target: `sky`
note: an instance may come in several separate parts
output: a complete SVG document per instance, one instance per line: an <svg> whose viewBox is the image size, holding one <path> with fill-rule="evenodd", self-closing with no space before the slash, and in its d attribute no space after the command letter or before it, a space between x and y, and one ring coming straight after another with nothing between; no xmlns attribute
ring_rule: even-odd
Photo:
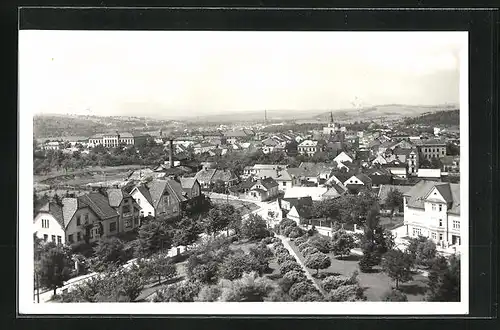
<svg viewBox="0 0 500 330"><path fill-rule="evenodd" d="M20 108L35 113L143 116L167 117L214 114L242 111L283 110L330 110L387 104L432 105L459 102L459 53L468 46L463 32L275 32L193 31L58 31L22 30L19 34L19 86Z"/></svg>

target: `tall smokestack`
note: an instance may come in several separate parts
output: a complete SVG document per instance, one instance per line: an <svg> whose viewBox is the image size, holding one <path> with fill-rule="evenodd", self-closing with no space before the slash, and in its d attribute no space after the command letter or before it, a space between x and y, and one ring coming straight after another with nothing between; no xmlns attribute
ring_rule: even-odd
<svg viewBox="0 0 500 330"><path fill-rule="evenodd" d="M170 139L169 142L169 156L170 168L172 168L174 167L173 150L173 139Z"/></svg>

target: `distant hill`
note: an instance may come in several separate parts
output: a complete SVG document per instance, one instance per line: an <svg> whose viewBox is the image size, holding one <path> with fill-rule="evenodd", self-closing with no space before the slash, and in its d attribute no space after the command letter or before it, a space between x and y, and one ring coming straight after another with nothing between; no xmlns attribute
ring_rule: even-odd
<svg viewBox="0 0 500 330"><path fill-rule="evenodd" d="M453 110L449 111L439 111L434 113L430 113L424 114L420 116L412 118L406 118L404 122L406 125L410 125L419 124L423 125L425 124L435 126L459 126L460 112L459 110Z"/></svg>
<svg viewBox="0 0 500 330"><path fill-rule="evenodd" d="M122 117L118 116L108 117L95 116L73 115L35 115L33 118L33 130L35 138L39 139L46 138L53 138L73 136L78 136L89 137L95 134L100 133L116 131L125 132L123 131L134 133L134 132L153 131L165 128L171 125L172 121L163 120L159 120L141 117Z"/></svg>
<svg viewBox="0 0 500 330"><path fill-rule="evenodd" d="M334 121L342 122L357 121L380 120L396 120L411 117L419 116L427 113L431 113L441 111L447 111L457 109L457 105L435 105L431 106L425 105L412 105L391 104L387 105L379 105L371 107L367 107L358 109L352 109L336 110L332 111L334 119ZM315 119L320 120L329 120L330 116L330 112L325 112L316 116Z"/></svg>

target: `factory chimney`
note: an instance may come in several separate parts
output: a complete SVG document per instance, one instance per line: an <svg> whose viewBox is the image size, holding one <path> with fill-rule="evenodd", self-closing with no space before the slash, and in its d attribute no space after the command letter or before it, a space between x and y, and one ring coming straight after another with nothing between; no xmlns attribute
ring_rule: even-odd
<svg viewBox="0 0 500 330"><path fill-rule="evenodd" d="M173 139L170 139L169 142L169 156L170 168L172 168L174 167L173 150Z"/></svg>

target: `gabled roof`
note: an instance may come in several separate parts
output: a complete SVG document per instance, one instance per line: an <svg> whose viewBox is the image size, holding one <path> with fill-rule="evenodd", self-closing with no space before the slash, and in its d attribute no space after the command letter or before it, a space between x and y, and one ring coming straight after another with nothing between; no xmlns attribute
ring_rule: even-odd
<svg viewBox="0 0 500 330"><path fill-rule="evenodd" d="M225 182L236 179L236 175L230 170L223 170L217 169L213 175L212 178L213 181L221 180Z"/></svg>
<svg viewBox="0 0 500 330"><path fill-rule="evenodd" d="M151 198L151 205L156 209L163 194L166 188L167 183L166 180L160 180L156 179L158 180L153 180L147 185Z"/></svg>
<svg viewBox="0 0 500 330"><path fill-rule="evenodd" d="M39 213L48 213L52 215L61 226L64 230L66 226L66 224L65 226L63 211L63 207L59 205L55 202L51 201L46 203L40 207L36 210L35 215Z"/></svg>
<svg viewBox="0 0 500 330"><path fill-rule="evenodd" d="M460 214L460 184L446 183L440 183L432 181L421 180L407 192L403 195L408 198L407 205L411 207L424 209L424 202L433 188L436 187L443 197L451 206L448 210L448 212L456 214Z"/></svg>
<svg viewBox="0 0 500 330"><path fill-rule="evenodd" d="M136 187L141 194L145 197L149 204L153 205L153 201L149 190L146 186L141 184Z"/></svg>
<svg viewBox="0 0 500 330"><path fill-rule="evenodd" d="M372 182L371 178L366 175L367 174L360 173L355 175L357 176L356 177L360 180L366 185L367 184L371 184Z"/></svg>
<svg viewBox="0 0 500 330"><path fill-rule="evenodd" d="M180 182L171 179L167 179L166 181L167 185L166 183L167 188L172 195L180 202L182 202L188 200L188 199L185 192L182 187Z"/></svg>
<svg viewBox="0 0 500 330"><path fill-rule="evenodd" d="M278 184L273 178L269 177L262 179L260 179L261 184L267 189L269 189L278 186Z"/></svg>
<svg viewBox="0 0 500 330"><path fill-rule="evenodd" d="M318 141L310 140L305 140L301 142L298 146L301 147L314 147L318 145Z"/></svg>
<svg viewBox="0 0 500 330"><path fill-rule="evenodd" d="M196 173L195 177L198 181L203 182L211 181L216 171L215 169L203 169Z"/></svg>
<svg viewBox="0 0 500 330"><path fill-rule="evenodd" d="M379 199L381 204L384 204L387 198L388 193L389 193L392 189L400 191L403 195L409 191L411 190L412 186L395 185L382 184L380 187L379 191L378 196Z"/></svg>
<svg viewBox="0 0 500 330"><path fill-rule="evenodd" d="M118 207L121 203L124 198L130 197L130 195L121 189L115 188L111 188L107 190L108 199L109 201L109 205L112 207Z"/></svg>
<svg viewBox="0 0 500 330"><path fill-rule="evenodd" d="M196 182L197 182L196 178L179 178L180 182L183 189L192 189Z"/></svg>
<svg viewBox="0 0 500 330"><path fill-rule="evenodd" d="M79 197L78 196L78 200L89 206L92 210L99 218L103 220L118 216L118 214L109 204L108 198L102 194L95 192L93 192Z"/></svg>

